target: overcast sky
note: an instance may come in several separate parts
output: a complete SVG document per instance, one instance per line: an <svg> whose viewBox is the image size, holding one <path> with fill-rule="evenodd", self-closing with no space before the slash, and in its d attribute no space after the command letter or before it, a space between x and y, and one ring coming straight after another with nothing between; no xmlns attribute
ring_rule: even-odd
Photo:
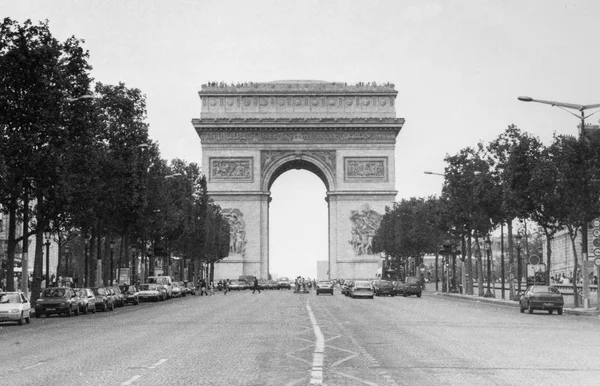
<svg viewBox="0 0 600 386"><path fill-rule="evenodd" d="M155 1L54 1L0 0L0 15L21 21L49 19L52 33L62 41L72 35L85 40L96 81L113 84L121 81L146 93L151 138L158 142L164 159L178 158L201 164L201 143L190 122L201 114L197 91L207 81L256 82L284 79L312 79L351 83L373 81L394 83L399 93L396 102L397 116L407 120L397 139L396 176L397 199L441 193L442 177L425 175L422 171L444 172L444 156L494 138L513 123L549 143L554 132L576 134L577 119L554 107L517 101L518 95L579 104L600 103L599 51L598 47L600 4L597 0L473 1L353 1L349 0L329 1L222 1L183 0ZM327 214L324 184L307 171L291 171L281 176L273 186L271 212L271 273L292 276L316 276L316 260L327 260ZM598 123L595 115L589 122Z"/></svg>

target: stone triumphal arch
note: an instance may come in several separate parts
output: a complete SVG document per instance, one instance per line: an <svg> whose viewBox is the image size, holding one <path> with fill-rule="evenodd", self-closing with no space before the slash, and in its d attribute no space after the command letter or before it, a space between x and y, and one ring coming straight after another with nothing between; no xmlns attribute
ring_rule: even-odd
<svg viewBox="0 0 600 386"><path fill-rule="evenodd" d="M269 271L269 214L270 188L279 175L290 169L303 169L313 172L322 180L327 190L329 229L329 278L373 277L381 259L372 252L372 240L386 206L395 200L395 141L405 119L396 118L395 101L397 93L393 85L360 84L356 85L315 81L277 81L267 83L253 83L233 85L217 84L203 85L199 93L202 103L200 119L193 119L193 124L201 140L204 170L207 175L209 194L221 207L231 226L230 255L215 266L215 279L252 275L267 279Z"/></svg>

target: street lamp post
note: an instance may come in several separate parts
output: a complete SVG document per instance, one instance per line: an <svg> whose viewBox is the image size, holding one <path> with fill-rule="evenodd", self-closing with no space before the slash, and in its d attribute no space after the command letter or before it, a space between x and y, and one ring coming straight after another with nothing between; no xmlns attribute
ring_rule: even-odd
<svg viewBox="0 0 600 386"><path fill-rule="evenodd" d="M521 291L522 272L521 251L522 248L521 243L522 237L520 233L517 233L516 237L515 235L517 254L517 267L518 285L517 290L520 297Z"/></svg>
<svg viewBox="0 0 600 386"><path fill-rule="evenodd" d="M86 234L84 237L84 272L83 285L84 287L88 287L89 271L89 260L88 256L89 242L89 238Z"/></svg>
<svg viewBox="0 0 600 386"><path fill-rule="evenodd" d="M49 256L50 240L51 234L50 230L46 229L44 232L45 237L46 241L45 243L46 249L46 274L45 278L46 284L46 288L50 287L50 272L49 274L50 268L50 261Z"/></svg>
<svg viewBox="0 0 600 386"><path fill-rule="evenodd" d="M109 278L111 287L114 283L114 253L115 241L111 239L110 244L110 273Z"/></svg>
<svg viewBox="0 0 600 386"><path fill-rule="evenodd" d="M503 223L501 223L501 296L504 301L505 299L505 277L504 246L504 240Z"/></svg>
<svg viewBox="0 0 600 386"><path fill-rule="evenodd" d="M487 289L485 294L484 295L485 298L493 298L495 297L493 293L491 291L491 261L490 257L491 253L491 245L492 243L488 235L487 239L485 241L486 252L487 258Z"/></svg>
<svg viewBox="0 0 600 386"><path fill-rule="evenodd" d="M582 105L567 103L553 101L539 100L526 96L519 96L518 100L525 102L534 102L552 105L550 106L558 107L570 114L580 119L580 138L585 137L585 120L599 111L596 111L587 115L585 114L586 110L595 109L600 108L600 104ZM583 303L584 308L589 308L589 283L587 262L588 260L588 237L587 220L582 227L581 232L582 241L581 245L583 284ZM550 270L550 264L547 264L547 273L549 276ZM579 115L569 110L574 110L579 111ZM600 299L600 291L599 293L599 301ZM600 310L600 303L598 306Z"/></svg>

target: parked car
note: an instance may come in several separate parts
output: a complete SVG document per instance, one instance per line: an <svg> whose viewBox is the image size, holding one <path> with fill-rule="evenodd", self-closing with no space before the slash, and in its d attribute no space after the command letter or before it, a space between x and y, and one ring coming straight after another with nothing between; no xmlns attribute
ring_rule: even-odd
<svg viewBox="0 0 600 386"><path fill-rule="evenodd" d="M287 277L282 277L278 279L277 284L277 289L286 289L290 290L291 288L291 283L289 278Z"/></svg>
<svg viewBox="0 0 600 386"><path fill-rule="evenodd" d="M115 306L119 307L123 307L125 304L125 297L118 286L112 286L110 287L109 287L113 293L113 295L115 299Z"/></svg>
<svg viewBox="0 0 600 386"><path fill-rule="evenodd" d="M170 276L164 276L160 275L158 276L149 276L146 281L146 283L151 284L159 284L163 286L164 286L167 291L167 299L173 297L172 292L173 278Z"/></svg>
<svg viewBox="0 0 600 386"><path fill-rule="evenodd" d="M316 287L316 295L318 295L321 293L329 293L334 296L334 286L332 282L330 281L318 281Z"/></svg>
<svg viewBox="0 0 600 386"><path fill-rule="evenodd" d="M95 306L96 299L94 294L92 290L88 288L79 288L75 290L80 300L79 305L81 311L86 314L90 311L95 314L96 311L96 304Z"/></svg>
<svg viewBox="0 0 600 386"><path fill-rule="evenodd" d="M169 297L168 290L165 286L158 284L157 287L159 291L159 300L164 301L168 299ZM139 293L139 288L138 290L138 295Z"/></svg>
<svg viewBox="0 0 600 386"><path fill-rule="evenodd" d="M393 297L396 293L395 292L394 286L391 281L385 280L374 280L372 283L375 295L376 296L381 296L385 295Z"/></svg>
<svg viewBox="0 0 600 386"><path fill-rule="evenodd" d="M358 280L360 281L354 281L352 285L349 289L349 295L351 298L364 297L372 299L374 298L374 292L373 287L370 281Z"/></svg>
<svg viewBox="0 0 600 386"><path fill-rule="evenodd" d="M563 312L564 300L563 296L556 287L545 285L530 285L520 299L520 312L523 314L526 308L531 315L534 310L547 310L550 315L556 310L560 316Z"/></svg>
<svg viewBox="0 0 600 386"><path fill-rule="evenodd" d="M157 284L150 284L146 283L139 286L139 292L138 292L140 300L145 301L151 300L154 301L159 301L163 296L163 295Z"/></svg>
<svg viewBox="0 0 600 386"><path fill-rule="evenodd" d="M52 314L63 314L70 317L73 313L79 316L79 299L74 290L68 287L53 287L49 288L46 288L42 293L39 299L37 299L35 307L35 314L37 319L42 315L48 316Z"/></svg>
<svg viewBox="0 0 600 386"><path fill-rule="evenodd" d="M233 280L229 282L229 289L230 291L241 290L246 289L246 283L241 281Z"/></svg>
<svg viewBox="0 0 600 386"><path fill-rule="evenodd" d="M95 296L95 308L105 311L110 311L114 310L114 298L109 288L103 287L90 288Z"/></svg>
<svg viewBox="0 0 600 386"><path fill-rule="evenodd" d="M180 286L178 282L173 282L172 285L172 291L171 296L174 298L183 296L182 292L182 288Z"/></svg>
<svg viewBox="0 0 600 386"><path fill-rule="evenodd" d="M18 291L13 292L0 292L0 322L5 322L12 321L16 322L21 326L25 320L26 323L30 323L31 313L31 309L30 304L24 293Z"/></svg>
<svg viewBox="0 0 600 386"><path fill-rule="evenodd" d="M349 296L349 290L352 285L353 285L354 281L352 280L345 280L341 287L341 293L345 295L345 296Z"/></svg>
<svg viewBox="0 0 600 386"><path fill-rule="evenodd" d="M193 295L197 294L196 293L196 289L193 283L194 282L185 282L185 286L188 293L188 294Z"/></svg>
<svg viewBox="0 0 600 386"><path fill-rule="evenodd" d="M138 291L135 285L130 285L124 284L126 285L120 285L119 288L120 289L123 296L124 296L124 300L125 304L129 304L138 305L139 303L139 296Z"/></svg>
<svg viewBox="0 0 600 386"><path fill-rule="evenodd" d="M396 289L396 293L400 294L406 297L410 295L415 295L420 298L422 294L422 289L421 284L418 277L412 276L407 276L404 281L405 282L399 281L397 284Z"/></svg>

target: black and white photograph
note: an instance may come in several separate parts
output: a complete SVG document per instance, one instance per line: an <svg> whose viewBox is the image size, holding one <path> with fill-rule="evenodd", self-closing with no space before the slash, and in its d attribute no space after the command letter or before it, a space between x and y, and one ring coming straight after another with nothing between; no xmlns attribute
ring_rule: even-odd
<svg viewBox="0 0 600 386"><path fill-rule="evenodd" d="M599 1L590 0L57 0L0 0L0 385L207 386L596 385L600 383L600 151Z"/></svg>

